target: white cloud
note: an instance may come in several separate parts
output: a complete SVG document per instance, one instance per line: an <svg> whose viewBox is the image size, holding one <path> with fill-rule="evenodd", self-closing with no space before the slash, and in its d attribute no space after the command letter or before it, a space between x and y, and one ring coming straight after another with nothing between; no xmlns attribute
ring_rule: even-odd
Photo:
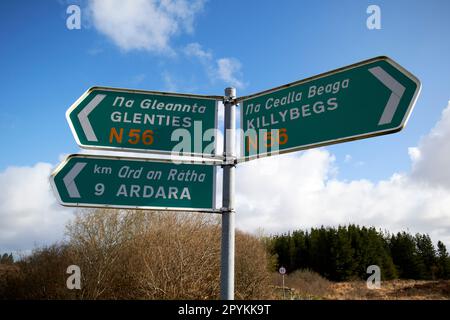
<svg viewBox="0 0 450 320"><path fill-rule="evenodd" d="M184 51L186 55L195 57L201 60L201 61L209 64L213 58L212 53L208 51L203 50L201 45L198 43L191 43L186 46Z"/></svg>
<svg viewBox="0 0 450 320"><path fill-rule="evenodd" d="M234 58L220 58L215 60L211 52L203 49L201 45L197 43L190 43L184 48L184 53L188 56L197 58L203 65L207 74L212 81L218 80L222 81L226 84L238 88L243 88L246 84L241 80L243 76L241 69L242 69L242 65L238 59Z"/></svg>
<svg viewBox="0 0 450 320"><path fill-rule="evenodd" d="M238 59L232 58L222 58L217 60L217 76L226 83L237 88L243 88L244 86L243 82L238 79L242 77L241 68L241 64Z"/></svg>
<svg viewBox="0 0 450 320"><path fill-rule="evenodd" d="M408 153L411 160L414 163L420 160L421 153L418 147L409 147L408 149Z"/></svg>
<svg viewBox="0 0 450 320"><path fill-rule="evenodd" d="M223 124L224 122L224 105L222 101L218 101L218 122L219 124ZM237 111L236 114L238 113Z"/></svg>
<svg viewBox="0 0 450 320"><path fill-rule="evenodd" d="M195 17L203 8L205 0L135 0L131 1L115 0L89 0L89 5L90 15L97 30L108 37L118 46L125 51L137 49L158 52L173 52L170 45L170 41L173 36L182 32L192 33Z"/></svg>
<svg viewBox="0 0 450 320"><path fill-rule="evenodd" d="M449 168L450 160L450 100L448 106L443 111L440 119L430 133L420 140L418 147L409 149L409 153L413 163L412 176L415 179L428 183L434 186L436 185L450 188L450 172Z"/></svg>
<svg viewBox="0 0 450 320"><path fill-rule="evenodd" d="M63 239L65 223L70 219L72 210L63 208L57 204L53 195L50 189L49 178L52 169L52 165L45 163L39 163L31 167L10 167L0 173L0 252L32 249L36 245L48 244Z"/></svg>
<svg viewBox="0 0 450 320"><path fill-rule="evenodd" d="M262 227L267 232L283 232L289 230L314 226L356 223L362 225L369 225L391 231L408 230L412 232L429 232L433 239L441 239L450 245L450 170L448 169L450 161L450 103L443 113L441 119L426 137L421 140L418 147L408 150L412 158L413 170L407 174L393 173L390 179L376 182L366 180L340 181L335 174L337 170L333 155L324 149L316 149L297 154L292 154L257 160L243 165L238 169L237 180L237 226L248 231L255 231Z"/></svg>

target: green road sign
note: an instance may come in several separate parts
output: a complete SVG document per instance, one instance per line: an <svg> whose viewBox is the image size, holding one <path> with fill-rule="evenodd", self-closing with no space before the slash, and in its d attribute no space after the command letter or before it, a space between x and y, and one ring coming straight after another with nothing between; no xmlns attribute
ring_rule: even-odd
<svg viewBox="0 0 450 320"><path fill-rule="evenodd" d="M67 119L77 142L83 148L161 153L169 153L182 143L182 147L180 151L184 154L208 156L214 156L215 148L215 140L214 133L217 121L217 102L222 97L192 95L97 87L93 87L83 94L69 109L66 114ZM182 140L186 135L188 140Z"/></svg>
<svg viewBox="0 0 450 320"><path fill-rule="evenodd" d="M400 131L406 123L420 91L421 85L418 79L388 57L378 57L306 79L249 96L238 98L241 104L241 128L244 132L242 146L242 160L315 147L364 138Z"/></svg>
<svg viewBox="0 0 450 320"><path fill-rule="evenodd" d="M196 163L175 164L169 161L139 159L84 155L70 155L53 173L50 180L56 195L62 205L70 206L153 209L164 209L188 211L202 211L211 212L215 211L215 165Z"/></svg>

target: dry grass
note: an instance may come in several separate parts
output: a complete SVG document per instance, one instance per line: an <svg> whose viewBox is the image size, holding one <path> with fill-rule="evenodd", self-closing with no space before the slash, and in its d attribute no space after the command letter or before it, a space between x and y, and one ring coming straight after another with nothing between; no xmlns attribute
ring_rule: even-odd
<svg viewBox="0 0 450 320"><path fill-rule="evenodd" d="M306 300L317 299L340 300L450 300L450 280L431 281L415 280L398 280L382 281L380 289L368 289L365 281L331 282L314 272L307 270L299 270L285 276L285 287L283 296L282 277L279 273L272 274L272 287L275 293L273 299L299 299Z"/></svg>
<svg viewBox="0 0 450 320"><path fill-rule="evenodd" d="M18 267L14 265L2 264L0 264L0 275L4 275L4 274L12 272L16 272L18 271Z"/></svg>
<svg viewBox="0 0 450 320"><path fill-rule="evenodd" d="M450 280L433 281L411 280L393 280L391 281L382 281L380 289L371 290L367 288L366 283L362 281L335 283L332 286L330 293L325 296L326 299L353 300L357 299L362 300L446 300L450 299Z"/></svg>
<svg viewBox="0 0 450 320"><path fill-rule="evenodd" d="M272 280L276 293L275 298L282 299L300 299L305 300L322 299L329 291L332 283L315 272L308 270L298 270L288 275L285 275L285 284L284 293L283 295L282 276L276 272L272 276Z"/></svg>

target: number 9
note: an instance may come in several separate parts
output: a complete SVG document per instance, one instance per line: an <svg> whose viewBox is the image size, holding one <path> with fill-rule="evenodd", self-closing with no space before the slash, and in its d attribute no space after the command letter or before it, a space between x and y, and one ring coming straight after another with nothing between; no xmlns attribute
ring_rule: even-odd
<svg viewBox="0 0 450 320"><path fill-rule="evenodd" d="M105 184L99 183L95 185L95 195L97 196L99 196L103 195L103 194L105 190L105 186L103 185Z"/></svg>

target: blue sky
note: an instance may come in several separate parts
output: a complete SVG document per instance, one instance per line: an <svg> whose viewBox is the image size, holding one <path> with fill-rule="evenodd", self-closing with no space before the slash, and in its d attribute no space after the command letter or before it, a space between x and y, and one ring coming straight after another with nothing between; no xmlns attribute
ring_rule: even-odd
<svg viewBox="0 0 450 320"><path fill-rule="evenodd" d="M244 87L238 89L239 95L249 94L310 76L379 55L388 55L415 74L423 82L423 90L406 129L400 134L328 147L340 162L349 154L355 160L340 167L340 176L345 179L360 178L377 179L386 177L394 170L407 170L409 166L407 147L412 146L434 125L449 98L450 80L442 71L450 70L450 42L446 40L450 26L450 20L446 16L450 8L449 1L345 1L207 1L194 23L194 30L190 35L181 32L170 39L170 46L177 51L194 41L217 57L234 57L240 61ZM125 51L95 29L85 9L87 2L41 1L2 1L0 5L1 25L0 36L4 44L0 53L0 85L4 94L0 106L0 127L4 133L0 139L6 154L0 160L0 170L12 165L30 165L39 161L56 163L60 154L76 152L77 148L64 117L65 110L90 86L98 85L155 90L176 89L181 92L190 92L202 94L221 94L227 83L220 81L210 81L200 62L177 53L175 57L143 50ZM66 25L68 3L78 3L82 9L82 30L67 30ZM382 30L370 30L366 28L367 5L377 3L381 9ZM168 86L166 79L170 79L175 85ZM380 153L386 161L380 162Z"/></svg>
<svg viewBox="0 0 450 320"><path fill-rule="evenodd" d="M450 42L448 38L450 31L450 2L446 0L418 1L371 1L351 0L291 1L223 0L209 1L195 0L198 8L186 11L184 15L169 14L168 28L164 33L150 21L155 16L138 9L134 12L145 22L147 17L150 24L142 33L163 35L163 45L148 44L136 49L126 38L140 36L140 28L121 35L121 25L116 20L122 18L122 12L110 4L100 4L96 0L70 1L30 1L0 1L0 38L2 43L0 54L0 85L2 96L0 103L0 140L3 150L0 160L0 177L12 167L31 168L41 162L51 167L58 164L60 155L79 151L65 118L66 109L86 90L93 85L220 95L226 86L238 83L238 96L254 93L380 55L390 56L422 81L422 92L405 129L397 134L331 146L316 152L295 155L300 163L307 162L308 157L326 163L323 173L344 182L367 180L376 189L380 181L388 181L394 174L411 173L412 162L407 148L417 146L430 135L430 131L440 120L450 98ZM66 27L67 7L71 4L80 5L82 25L80 30L70 30ZM369 30L366 26L367 6L377 4L381 10L381 30ZM220 68L220 59L233 65L232 73L224 75ZM153 3L149 0L134 1L135 6ZM436 233L450 238L449 228ZM291 163L292 158L282 156L277 160ZM130 15L126 24L133 24L135 16ZM186 2L179 0L172 2L179 7ZM252 171L257 162L246 165ZM171 29L170 23L177 24L177 29ZM428 150L429 143L420 150ZM309 225L303 221L299 225ZM352 222L345 220L336 223Z"/></svg>

